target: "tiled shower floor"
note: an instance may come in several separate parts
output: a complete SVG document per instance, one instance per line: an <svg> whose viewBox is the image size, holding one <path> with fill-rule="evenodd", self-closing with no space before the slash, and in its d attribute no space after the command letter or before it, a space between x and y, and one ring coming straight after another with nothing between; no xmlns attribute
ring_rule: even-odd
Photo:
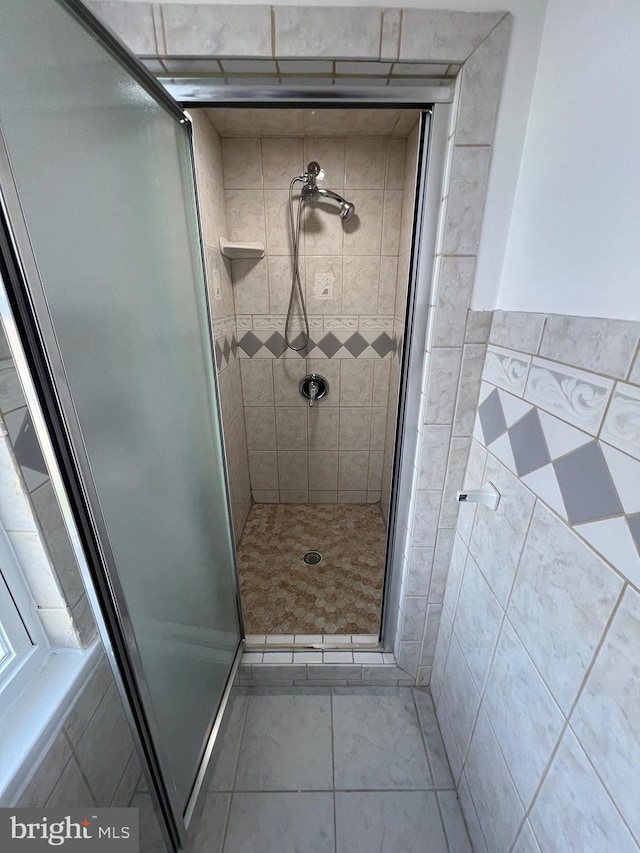
<svg viewBox="0 0 640 853"><path fill-rule="evenodd" d="M386 529L378 505L324 504L254 504L249 514L238 551L238 563L246 634L377 634L379 630L386 542ZM303 556L309 550L318 551L324 559L318 566L304 564Z"/></svg>
<svg viewBox="0 0 640 853"><path fill-rule="evenodd" d="M392 687L346 687L342 688L281 688L238 690L231 699L204 784L204 793L193 821L193 844L189 853L441 853L472 853L428 690ZM142 851L157 850L143 807L149 795L137 795L141 809Z"/></svg>

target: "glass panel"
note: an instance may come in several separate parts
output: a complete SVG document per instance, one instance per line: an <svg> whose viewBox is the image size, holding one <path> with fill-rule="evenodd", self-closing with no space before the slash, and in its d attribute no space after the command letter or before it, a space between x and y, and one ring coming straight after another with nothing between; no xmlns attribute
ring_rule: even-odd
<svg viewBox="0 0 640 853"><path fill-rule="evenodd" d="M240 637L235 590L232 540L196 224L188 134L63 7L49 0L0 0L0 120L90 464L141 657L160 738L181 803L185 805Z"/></svg>

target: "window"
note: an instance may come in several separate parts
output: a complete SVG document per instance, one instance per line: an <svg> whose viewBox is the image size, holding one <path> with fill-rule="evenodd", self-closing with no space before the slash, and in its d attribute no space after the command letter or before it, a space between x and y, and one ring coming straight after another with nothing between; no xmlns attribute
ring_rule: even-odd
<svg viewBox="0 0 640 853"><path fill-rule="evenodd" d="M49 645L36 613L36 607L22 574L8 536L0 525L0 713L24 687L27 681L43 664L50 650Z"/></svg>

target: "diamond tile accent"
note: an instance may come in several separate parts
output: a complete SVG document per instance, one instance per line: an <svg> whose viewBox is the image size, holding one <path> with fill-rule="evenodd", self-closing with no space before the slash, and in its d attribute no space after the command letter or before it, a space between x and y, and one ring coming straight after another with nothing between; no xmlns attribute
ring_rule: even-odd
<svg viewBox="0 0 640 853"><path fill-rule="evenodd" d="M356 332L347 339L344 344L345 347L356 359L369 345L365 339L359 332Z"/></svg>
<svg viewBox="0 0 640 853"><path fill-rule="evenodd" d="M219 343L217 341L215 344L215 352L216 364L219 372L223 367L223 357L222 350Z"/></svg>
<svg viewBox="0 0 640 853"><path fill-rule="evenodd" d="M342 344L334 334L330 332L319 341L317 345L320 350L329 358L333 357L342 346Z"/></svg>
<svg viewBox="0 0 640 853"><path fill-rule="evenodd" d="M235 334L235 332L232 336L231 343L231 352L234 358L234 360L237 356L237 352L239 347L237 338Z"/></svg>
<svg viewBox="0 0 640 853"><path fill-rule="evenodd" d="M394 345L393 340L389 334L383 333L374 340L371 344L372 347L379 356L383 358L393 351Z"/></svg>
<svg viewBox="0 0 640 853"><path fill-rule="evenodd" d="M284 354L288 348L284 337L280 332L275 332L265 341L264 345L274 356L278 357Z"/></svg>
<svg viewBox="0 0 640 853"><path fill-rule="evenodd" d="M262 348L263 344L253 332L249 331L244 334L240 340L240 346L245 353L250 357L254 357L257 352Z"/></svg>
<svg viewBox="0 0 640 853"><path fill-rule="evenodd" d="M597 441L593 441L559 459L555 460L553 464L569 519L572 524L585 523L623 514L623 510L606 462Z"/></svg>
<svg viewBox="0 0 640 853"><path fill-rule="evenodd" d="M228 338L225 337L224 343L222 349L223 355L226 362L228 363L231 350L230 344Z"/></svg>
<svg viewBox="0 0 640 853"><path fill-rule="evenodd" d="M551 460L537 410L533 409L509 428L509 436L517 473L521 477L547 465Z"/></svg>
<svg viewBox="0 0 640 853"><path fill-rule="evenodd" d="M17 459L20 465L29 468L42 474L47 475L48 473L45 461L39 444L37 440L30 414L27 412L14 444L14 448Z"/></svg>
<svg viewBox="0 0 640 853"><path fill-rule="evenodd" d="M485 444L488 446L507 431L507 427L499 395L497 389L494 389L478 408Z"/></svg>
<svg viewBox="0 0 640 853"><path fill-rule="evenodd" d="M640 552L640 513L636 513L628 516L626 518L632 537L639 552Z"/></svg>

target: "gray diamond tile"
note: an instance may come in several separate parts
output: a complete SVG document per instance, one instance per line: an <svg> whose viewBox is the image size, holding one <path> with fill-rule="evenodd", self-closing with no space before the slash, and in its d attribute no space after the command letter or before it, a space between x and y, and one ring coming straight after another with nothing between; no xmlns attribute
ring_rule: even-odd
<svg viewBox="0 0 640 853"><path fill-rule="evenodd" d="M368 347L368 343L360 333L356 332L345 341L344 345L349 352L356 358Z"/></svg>
<svg viewBox="0 0 640 853"><path fill-rule="evenodd" d="M248 330L242 337L240 341L240 346L249 357L253 357L261 349L263 345L257 336L252 332Z"/></svg>
<svg viewBox="0 0 640 853"><path fill-rule="evenodd" d="M497 389L494 389L487 397L478 408L479 415L486 446L489 445L507 431L507 427L499 395Z"/></svg>
<svg viewBox="0 0 640 853"><path fill-rule="evenodd" d="M551 461L537 409L534 408L522 418L509 428L508 432L517 472L520 477L524 476L545 466Z"/></svg>
<svg viewBox="0 0 640 853"><path fill-rule="evenodd" d="M334 334L330 332L322 338L317 344L317 345L327 357L332 358L342 346L342 344Z"/></svg>
<svg viewBox="0 0 640 853"><path fill-rule="evenodd" d="M228 363L231 350L230 344L228 338L225 337L224 343L222 349L223 355L226 362Z"/></svg>
<svg viewBox="0 0 640 853"><path fill-rule="evenodd" d="M310 337L307 344L301 349L296 349L302 345L307 335L303 332L300 332L292 341L292 342L298 353L301 357L307 357L311 351L315 346L314 342Z"/></svg>
<svg viewBox="0 0 640 853"><path fill-rule="evenodd" d="M47 474L47 467L38 442L33 425L30 414L27 412L15 442L14 447L16 457L20 465L29 468L42 474Z"/></svg>
<svg viewBox="0 0 640 853"><path fill-rule="evenodd" d="M275 332L265 341L265 345L269 351L273 353L274 356L279 357L285 353L288 348L284 337L280 332Z"/></svg>
<svg viewBox="0 0 640 853"><path fill-rule="evenodd" d="M604 457L597 442L593 441L552 462L560 489L571 524L579 524L622 515L623 510L610 473Z"/></svg>
<svg viewBox="0 0 640 853"><path fill-rule="evenodd" d="M391 352L393 351L394 346L392 338L385 332L376 338L371 344L373 348L380 357L383 358Z"/></svg>
<svg viewBox="0 0 640 853"><path fill-rule="evenodd" d="M628 515L626 519L632 536L639 552L640 552L640 513L635 513L637 514Z"/></svg>
<svg viewBox="0 0 640 853"><path fill-rule="evenodd" d="M235 358L237 353L238 347L238 342L237 338L235 334L232 335L231 344L231 352L234 358Z"/></svg>
<svg viewBox="0 0 640 853"><path fill-rule="evenodd" d="M223 366L223 359L222 350L219 343L216 341L215 348L215 355L216 363L218 370L221 370Z"/></svg>

